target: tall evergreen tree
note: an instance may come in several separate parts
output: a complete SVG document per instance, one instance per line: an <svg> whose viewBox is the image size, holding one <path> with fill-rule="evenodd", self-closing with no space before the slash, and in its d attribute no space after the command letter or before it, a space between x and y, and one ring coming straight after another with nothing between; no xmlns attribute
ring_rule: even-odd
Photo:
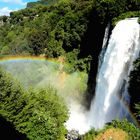
<svg viewBox="0 0 140 140"><path fill-rule="evenodd" d="M24 134L31 140L63 140L66 132L64 125L64 123L67 119L67 110L65 105L61 98L57 96L56 91L56 90L49 86L45 89L41 89L37 91L31 90L28 92L23 89L21 85L8 74L1 68L0 69L0 115L4 117L5 119L13 124L18 131Z"/></svg>

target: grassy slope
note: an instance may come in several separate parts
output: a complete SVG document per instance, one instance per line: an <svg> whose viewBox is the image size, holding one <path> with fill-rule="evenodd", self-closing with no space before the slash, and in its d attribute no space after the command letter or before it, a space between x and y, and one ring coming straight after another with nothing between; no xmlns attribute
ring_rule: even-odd
<svg viewBox="0 0 140 140"><path fill-rule="evenodd" d="M94 140L128 140L129 137L127 133L124 131L120 129L116 128L110 128L108 129L104 132L101 133L96 136Z"/></svg>

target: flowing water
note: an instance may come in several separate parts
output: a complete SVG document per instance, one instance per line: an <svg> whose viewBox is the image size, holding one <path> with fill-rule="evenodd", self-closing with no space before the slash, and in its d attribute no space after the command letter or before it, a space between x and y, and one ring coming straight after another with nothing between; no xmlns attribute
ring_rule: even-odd
<svg viewBox="0 0 140 140"><path fill-rule="evenodd" d="M85 111L83 107L79 105L75 105L70 108L70 117L66 124L66 126L69 130L74 129L79 130L79 133L82 134L89 130L92 127L97 128L95 129L102 128L105 124L106 123L111 121L114 119L120 119L127 118L133 121L133 119L131 115L127 106L129 103L129 96L127 90L129 78L130 71L131 71L133 67L132 66L134 60L139 56L140 48L140 26L137 22L138 18L132 18L130 19L126 19L118 22L114 29L113 29L107 48L103 47L99 58L98 75L97 74L96 90L94 99L92 101L91 106L89 111ZM105 34L104 43L105 44L107 39ZM108 33L108 28L107 26L106 33L107 35Z"/></svg>
<svg viewBox="0 0 140 140"><path fill-rule="evenodd" d="M81 135L86 132L92 127L99 128L103 127L105 123L109 122L114 119L117 118L121 119L125 117L130 117L129 112L125 104L129 104L129 96L127 91L128 83L129 77L128 79L129 74L133 67L132 66L133 61L138 57L140 49L140 26L137 22L137 17L132 19L126 19L118 22L112 32L111 38L109 39L109 43L106 50L109 33L109 25L106 29L106 33L104 39L103 48L99 60L98 72L97 79L97 83L95 97L92 101L91 105L90 110L86 110L80 101L82 96L81 92L85 91L86 87L87 75L80 73L66 74L60 64L38 61L29 61L28 59L23 61L16 59L11 61L1 62L0 64L19 80L25 87L31 86L40 87L44 87L48 84L53 85L58 91L58 93L64 96L69 108L70 114L69 120L65 124L68 130L72 130L73 129L78 130Z"/></svg>
<svg viewBox="0 0 140 140"><path fill-rule="evenodd" d="M132 65L134 60L138 57L140 49L140 26L137 22L137 18L134 18L130 19L126 19L119 22L117 24L113 31L106 51L103 60L102 64L98 72L96 90L96 94L91 104L91 109L89 115L90 118L88 123L96 128L100 128L103 127L105 123L117 118L120 119L125 117L129 117L129 113L127 111L126 107L123 105L122 100L129 100L129 97L127 92L127 88L129 77L128 79L129 74L132 69Z"/></svg>

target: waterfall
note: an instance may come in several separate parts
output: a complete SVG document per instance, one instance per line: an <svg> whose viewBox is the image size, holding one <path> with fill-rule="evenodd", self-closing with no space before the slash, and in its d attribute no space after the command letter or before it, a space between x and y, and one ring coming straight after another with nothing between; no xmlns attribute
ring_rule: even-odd
<svg viewBox="0 0 140 140"><path fill-rule="evenodd" d="M109 43L103 58L101 66L99 68L98 72L96 90L95 97L92 101L90 110L89 115L89 123L92 127L99 128L103 127L105 123L109 122L114 119L120 119L126 117L128 117L124 115L128 115L127 109L122 101L128 99L129 100L127 89L130 71L131 71L133 67L132 66L134 60L139 56L140 46L140 26L137 22L138 18L130 18L132 19L127 19L119 21L113 30L112 33Z"/></svg>
<svg viewBox="0 0 140 140"><path fill-rule="evenodd" d="M108 43L109 38L110 24L111 23L108 23L107 27L106 27L103 41L102 49L100 54L99 57L98 70L100 69L103 59Z"/></svg>
<svg viewBox="0 0 140 140"><path fill-rule="evenodd" d="M65 124L68 131L75 129L79 131L79 134L83 134L89 130L93 127L97 129L103 127L106 123L111 121L114 119L121 119L125 117L129 119L133 119L128 109L127 104L129 104L129 96L127 90L129 78L130 71L133 69L132 65L134 60L139 56L140 48L140 26L137 22L138 18L130 18L132 19L127 19L119 21L113 30L110 38L108 44L107 39L109 27L107 27L105 33L103 46L102 51L99 57L99 61L98 72L96 82L96 91L95 96L91 103L90 110L85 110L84 106L79 103L75 103L71 104L70 109L70 116L69 120ZM107 48L106 47L107 44Z"/></svg>

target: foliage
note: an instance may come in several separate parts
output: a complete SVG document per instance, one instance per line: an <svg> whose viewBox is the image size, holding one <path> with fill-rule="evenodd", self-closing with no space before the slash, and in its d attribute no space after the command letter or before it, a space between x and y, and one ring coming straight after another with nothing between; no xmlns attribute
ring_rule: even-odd
<svg viewBox="0 0 140 140"><path fill-rule="evenodd" d="M0 106L0 114L1 114L6 117L10 122L11 120L11 118L15 115L16 115L23 109L26 104L25 96L25 92L19 84L15 81L11 80L12 79L10 75L6 74L0 67L0 101L1 99Z"/></svg>
<svg viewBox="0 0 140 140"><path fill-rule="evenodd" d="M78 53L74 52L76 48L79 52L82 40L87 29L87 25L89 21L89 16L93 6L93 1L83 1L79 0L76 2L73 0L69 0L65 1L61 0L53 4L47 4L56 1L39 1L37 5L27 7L28 8L17 11L11 12L8 18L8 22L6 22L0 30L0 42L2 42L1 47L1 54L5 55L6 54L14 55L17 54L24 55L28 54L37 55L44 54L48 57L51 57L68 56L67 58L68 62L73 61L77 56L78 61ZM77 63L73 64L74 68L75 69L79 68L79 62L81 66L80 70L81 69L86 69L84 65L88 66L89 60L86 64L82 59ZM73 55L73 57L69 57L69 53ZM3 49L4 45L7 47ZM45 5L44 2L48 2Z"/></svg>
<svg viewBox="0 0 140 140"><path fill-rule="evenodd" d="M83 39L87 37L86 34L87 30L93 30L88 28L93 26L87 26L93 22L95 26L97 21L105 27L110 20L111 22L113 18L116 18L122 14L122 18L128 16L123 14L129 11L138 11L139 9L138 2L134 0L124 1L118 0L76 0L40 0L36 2L32 2L27 4L27 8L21 10L15 11L10 13L10 17L4 16L0 18L4 23L0 29L0 40L1 44L0 49L0 53L4 55L6 54L15 55L15 54L22 55L38 55L43 54L49 57L53 57L66 56L67 61L70 62L71 67L71 71L80 70L89 70L89 64L91 59L87 59L88 55L91 55L91 52L87 55L79 57L79 55L83 48ZM84 46L88 50L93 51L97 48L90 49L89 46ZM135 16L135 14L130 14L131 16ZM94 46L98 48L100 46ZM95 44L90 44L93 46ZM88 44L89 42L85 43Z"/></svg>
<svg viewBox="0 0 140 140"><path fill-rule="evenodd" d="M113 120L111 123L106 126L106 129L113 127L115 128L119 128L123 130L128 133L129 137L130 140L139 140L140 136L140 129L135 126L134 124L129 122L125 119L121 121L117 120Z"/></svg>
<svg viewBox="0 0 140 140"><path fill-rule="evenodd" d="M130 74L129 87L128 91L129 91L131 101L130 99L130 101L131 109L134 114L138 112L136 111L140 112L138 110L138 105L137 105L137 109L135 109L135 104L137 104L138 104L140 100L139 101L140 97L140 58L138 58L134 63L134 68L131 72ZM140 122L139 114L136 115L139 122Z"/></svg>
<svg viewBox="0 0 140 140"><path fill-rule="evenodd" d="M111 21L112 18L119 16L119 14L124 13L127 9L127 5L126 7L127 3L127 0L122 1L120 0L100 0L102 1L96 0L97 10L99 14L102 18L102 22L106 21L104 20Z"/></svg>
<svg viewBox="0 0 140 140"><path fill-rule="evenodd" d="M136 114L135 115L137 119L139 122L140 124L140 102L136 103L135 106Z"/></svg>
<svg viewBox="0 0 140 140"><path fill-rule="evenodd" d="M41 31L34 29L32 30L31 30L30 34L29 32L28 41L29 47L33 50L35 55L41 54L43 50L45 47L44 43L41 42L44 42L45 38L45 35L41 33Z"/></svg>
<svg viewBox="0 0 140 140"><path fill-rule="evenodd" d="M124 13L117 17L113 18L113 22L112 20L114 27L118 21L126 18L139 17L140 15L140 11L130 11L125 13ZM138 21L139 23L139 18Z"/></svg>
<svg viewBox="0 0 140 140"><path fill-rule="evenodd" d="M56 90L49 86L45 89L42 89L35 91L33 89L28 92L23 89L18 82L13 79L10 75L6 73L0 68L0 101L1 99L0 106L0 115L1 115L6 118L6 120L14 124L15 128L20 132L27 135L28 138L32 140L36 139L37 140L44 140L53 139L60 140L64 139L64 135L66 132L64 125L65 120L66 122L67 116L67 110L65 104L63 103L61 98L56 95Z"/></svg>
<svg viewBox="0 0 140 140"><path fill-rule="evenodd" d="M130 17L135 17L140 15L140 9L139 2L135 0L123 0L125 1L117 0L104 0L98 1L98 0L96 1L97 5L96 3L97 10L99 13L99 14L102 18L103 22L107 19L108 21L112 21L113 18L113 24L114 22L115 21L119 21L117 20L122 19Z"/></svg>
<svg viewBox="0 0 140 140"><path fill-rule="evenodd" d="M112 133L116 133L117 136L120 133L122 135L123 139L125 134L126 138L126 139L131 140L139 140L140 136L140 129L135 126L134 124L129 122L125 119L121 121L119 120L114 120L110 123L107 123L103 129L98 130L92 129L88 132L85 134L80 136L79 139L82 140L92 140L102 138L103 135L105 139L107 139L109 135L109 132L113 134L111 135L115 135L114 136L116 135ZM120 135L120 139L121 137Z"/></svg>
<svg viewBox="0 0 140 140"><path fill-rule="evenodd" d="M89 64L92 58L95 62L94 56L82 56L80 59L79 55L82 50L83 40L88 37L86 36L87 30L92 30L87 26L91 24L91 26L100 24L104 26L103 31L108 22L115 22L123 18L139 16L140 7L138 0L76 0L38 0L40 1L29 3L27 4L27 8L17 11L11 12L10 17L4 16L0 17L1 24L0 25L0 54L5 55L45 55L48 57L55 57L64 56L69 64L65 69L70 72L77 70L84 71L82 70L89 71ZM62 139L65 130L63 124L67 117L65 107L57 95L55 90L49 87L45 90L33 91L29 91L29 93L22 88L18 82L14 80L2 70L0 68L0 97L1 101L0 106L0 114L5 117L8 121L12 122L19 131L26 134L30 139ZM131 96L132 106L136 103L137 117L139 114L139 106L138 102L140 90L140 77L139 79L140 68L139 59L135 64L135 69L131 72L130 79L130 87L129 91ZM115 127L120 127L132 135L132 139L137 139L138 135L138 130L131 125L124 121L120 122L116 121L111 124ZM88 48L88 41L84 47L88 50L93 51L100 46L95 46L91 40L93 48L92 49ZM91 138L97 133L92 129L85 137ZM131 130L128 130L129 126Z"/></svg>
<svg viewBox="0 0 140 140"><path fill-rule="evenodd" d="M139 15L138 23L140 24L140 17Z"/></svg>
<svg viewBox="0 0 140 140"><path fill-rule="evenodd" d="M111 140L129 140L129 136L128 136L127 132L124 131L124 130L117 128L109 128L107 129L102 132L101 132L96 136L94 140L103 140L104 139L109 140L113 139Z"/></svg>
<svg viewBox="0 0 140 140"><path fill-rule="evenodd" d="M78 138L81 140L92 140L96 137L99 132L97 131L93 128L94 129L89 130L88 132L83 135L82 135Z"/></svg>

